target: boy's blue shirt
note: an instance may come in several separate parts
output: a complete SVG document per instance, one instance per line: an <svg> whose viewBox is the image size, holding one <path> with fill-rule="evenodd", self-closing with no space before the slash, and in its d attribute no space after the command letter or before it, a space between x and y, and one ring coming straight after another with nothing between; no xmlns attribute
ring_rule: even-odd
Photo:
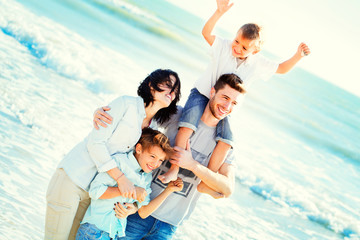
<svg viewBox="0 0 360 240"><path fill-rule="evenodd" d="M96 227L103 231L108 232L111 238L123 236L125 235L126 219L120 219L116 218L115 213L113 209L116 202L123 203L131 203L136 202L139 208L144 205L147 205L150 201L150 196L151 190L150 186L152 178L152 173L147 173L143 172L132 151L128 153L120 153L112 156L115 160L118 167L133 184L146 190L148 194L142 204L135 200L122 197L118 197L110 199L98 199L104 194L108 187L117 187L117 182L106 173L99 173L92 182L90 186L89 194L91 198L91 203L83 219L82 224L87 222L96 225Z"/></svg>

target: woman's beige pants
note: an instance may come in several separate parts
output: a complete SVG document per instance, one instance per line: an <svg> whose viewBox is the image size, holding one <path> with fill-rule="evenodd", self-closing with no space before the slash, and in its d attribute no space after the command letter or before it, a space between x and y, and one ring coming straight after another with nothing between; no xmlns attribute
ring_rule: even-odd
<svg viewBox="0 0 360 240"><path fill-rule="evenodd" d="M59 240L62 239L75 239L75 237L81 221L90 203L90 199L88 193L76 185L71 180L62 168L56 170L50 181L47 191L46 197L47 201L45 228L45 239Z"/></svg>

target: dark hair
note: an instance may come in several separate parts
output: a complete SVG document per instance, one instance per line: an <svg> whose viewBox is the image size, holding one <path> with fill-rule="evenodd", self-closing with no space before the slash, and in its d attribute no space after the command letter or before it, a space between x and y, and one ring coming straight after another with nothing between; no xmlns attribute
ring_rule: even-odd
<svg viewBox="0 0 360 240"><path fill-rule="evenodd" d="M144 151L154 146L159 146L166 154L167 155L171 154L173 152L173 148L170 145L169 139L162 133L160 131L149 128L145 128L142 130L142 134L137 144L140 143Z"/></svg>
<svg viewBox="0 0 360 240"><path fill-rule="evenodd" d="M243 81L240 78L240 77L235 74L231 73L232 74L225 74L221 75L217 81L214 86L214 88L216 92L221 89L225 87L225 85L229 85L232 88L240 92L241 93L246 93L246 91L242 85Z"/></svg>
<svg viewBox="0 0 360 240"><path fill-rule="evenodd" d="M165 91L158 86L161 84L165 84L172 87L171 92L175 92L175 98L168 107L160 109L155 115L154 118L157 122L161 124L169 120L171 116L177 112L177 108L176 104L180 99L181 94L180 89L181 85L180 84L180 80L177 73L169 69L157 69L147 76L140 84L137 91L138 95L143 98L146 108L150 104L154 102L154 98L151 92L151 88L159 92ZM176 80L173 86L171 81L170 76L174 76Z"/></svg>

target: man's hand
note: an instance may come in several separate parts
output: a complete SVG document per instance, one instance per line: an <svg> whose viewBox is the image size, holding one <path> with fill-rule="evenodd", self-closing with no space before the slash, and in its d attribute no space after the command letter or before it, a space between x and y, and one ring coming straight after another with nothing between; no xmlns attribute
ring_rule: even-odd
<svg viewBox="0 0 360 240"><path fill-rule="evenodd" d="M176 146L174 148L174 152L170 157L170 163L189 170L192 171L194 168L198 163L192 157L190 146L190 141L188 140L186 145L186 149Z"/></svg>
<svg viewBox="0 0 360 240"><path fill-rule="evenodd" d="M105 128L107 127L107 124L111 124L113 119L112 118L110 115L105 112L110 110L110 108L111 107L105 106L97 109L96 110L93 115L94 118L93 121L94 128L98 130L99 129L99 125Z"/></svg>
<svg viewBox="0 0 360 240"><path fill-rule="evenodd" d="M235 3L231 3L229 4L230 1L228 0L217 0L217 10L222 14L228 11L234 4Z"/></svg>
<svg viewBox="0 0 360 240"><path fill-rule="evenodd" d="M124 175L117 180L118 188L122 197L136 199L137 197L137 195L135 187L133 183Z"/></svg>
<svg viewBox="0 0 360 240"><path fill-rule="evenodd" d="M183 185L184 185L182 180L179 176L177 179L178 180L172 181L167 185L166 189L167 189L172 192L179 191L181 191L183 189Z"/></svg>
<svg viewBox="0 0 360 240"><path fill-rule="evenodd" d="M118 202L119 203L115 204L114 210L115 212L115 216L120 219L122 218L126 218L130 215L134 214L137 210L137 207L132 203L127 203L123 204Z"/></svg>
<svg viewBox="0 0 360 240"><path fill-rule="evenodd" d="M140 202L140 203L144 201L146 196L148 195L145 189L140 187L135 186L137 187L135 187L136 193L136 200Z"/></svg>

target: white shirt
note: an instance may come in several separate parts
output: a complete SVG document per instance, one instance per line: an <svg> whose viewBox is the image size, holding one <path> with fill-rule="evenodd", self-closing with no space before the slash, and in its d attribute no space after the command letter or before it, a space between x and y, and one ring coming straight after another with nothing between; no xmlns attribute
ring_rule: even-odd
<svg viewBox="0 0 360 240"><path fill-rule="evenodd" d="M220 76L224 74L233 73L237 75L242 79L245 89L249 87L253 81L260 79L267 80L275 73L278 67L278 63L272 61L259 54L252 55L248 56L238 67L237 57L236 59L232 54L231 41L222 39L220 37L216 36L215 40L211 48L211 61L203 75L196 81L194 87L197 88L200 93L210 98L210 91Z"/></svg>
<svg viewBox="0 0 360 240"><path fill-rule="evenodd" d="M116 153L124 153L130 151L140 138L142 131L141 127L143 120L146 116L143 99L141 97L121 96L109 104L111 109L108 113L113 117L113 122L105 128L100 128L99 130L93 129L87 137L70 151L59 164L58 168L63 168L72 181L84 190L88 191L90 183L98 172L105 172L116 167L116 163L112 156ZM150 128L157 129L156 121L152 121Z"/></svg>

